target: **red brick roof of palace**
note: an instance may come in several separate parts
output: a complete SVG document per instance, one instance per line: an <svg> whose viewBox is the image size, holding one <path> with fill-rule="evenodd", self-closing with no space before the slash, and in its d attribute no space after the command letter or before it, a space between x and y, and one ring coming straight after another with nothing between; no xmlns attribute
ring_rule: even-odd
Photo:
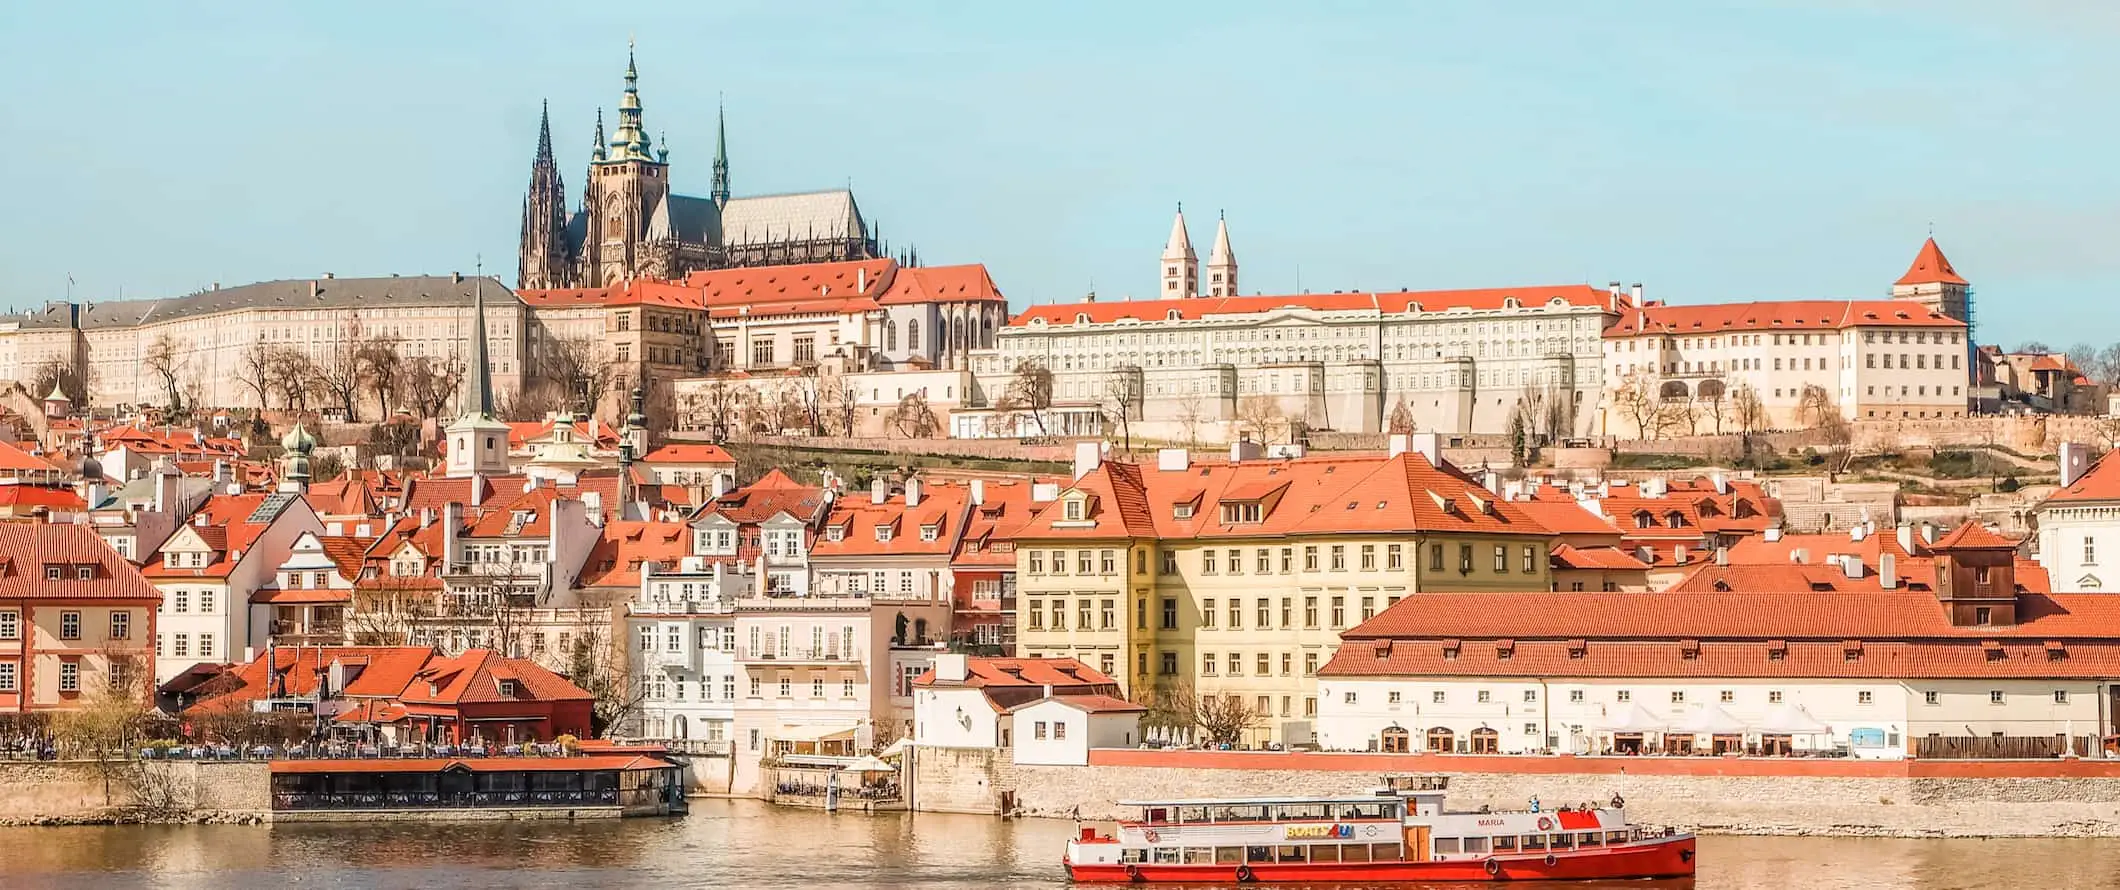
<svg viewBox="0 0 2120 890"><path fill-rule="evenodd" d="M735 464L735 458L719 445L708 443L677 443L673 442L655 449L639 459L644 463L684 463Z"/></svg>
<svg viewBox="0 0 2120 890"><path fill-rule="evenodd" d="M937 267L907 267L898 269L893 276L889 286L877 300L882 305L992 301L1005 300L982 263Z"/></svg>
<svg viewBox="0 0 2120 890"><path fill-rule="evenodd" d="M1932 312L1914 301L1888 300L1798 300L1716 304L1676 305L1653 304L1624 311L1605 330L1606 336L1630 336L1653 333L1671 335L1702 334L1743 331L1830 330L1861 326L1888 326L1965 327L1966 323Z"/></svg>
<svg viewBox="0 0 2120 890"><path fill-rule="evenodd" d="M0 600L135 600L160 601L160 592L149 583L89 527L74 524L0 523ZM47 581L48 567L59 567L62 581ZM91 579L80 580L79 567L91 566Z"/></svg>
<svg viewBox="0 0 2120 890"><path fill-rule="evenodd" d="M810 552L812 558L949 555L955 545L969 497L968 487L955 483L919 481L920 496L916 505L908 506L905 493L890 494L880 505L868 493L856 493L836 499ZM879 528L890 530L879 540ZM934 530L933 540L928 539L928 529Z"/></svg>
<svg viewBox="0 0 2120 890"><path fill-rule="evenodd" d="M716 307L778 302L815 300L822 296L842 299L860 297L875 300L887 288L891 276L898 268L894 260L887 259L737 268L690 272L683 283L702 292L705 305Z"/></svg>
<svg viewBox="0 0 2120 890"><path fill-rule="evenodd" d="M10 474L29 473L51 473L62 469L51 462L31 454L12 443L0 442L0 473Z"/></svg>
<svg viewBox="0 0 2120 890"><path fill-rule="evenodd" d="M599 540L585 561L580 584L584 587L637 587L641 580L641 570L645 562L657 562L664 572L675 571L681 559L691 554L691 529L687 524L678 522L633 521L613 521L606 524Z"/></svg>
<svg viewBox="0 0 2120 890"><path fill-rule="evenodd" d="M1550 560L1554 568L1586 570L1594 569L1611 570L1646 570L1648 565L1625 551L1612 547L1577 548L1569 545L1559 545L1550 552Z"/></svg>
<svg viewBox="0 0 2120 890"><path fill-rule="evenodd" d="M961 568L1014 568L1015 558L1013 546L997 549L996 545L1012 542L1015 535L1035 517L1032 491L1040 480L1034 477L1026 479L982 480L982 503L972 506L967 518L965 531L951 565Z"/></svg>
<svg viewBox="0 0 2120 890"><path fill-rule="evenodd" d="M2052 504L2061 503L2120 500L2120 458L2115 458L2114 454L2120 454L2119 448L2103 456L2082 475L2066 487L2049 496L2044 503Z"/></svg>
<svg viewBox="0 0 2120 890"><path fill-rule="evenodd" d="M1080 303L1033 306L1016 316L1010 324L1023 325L1036 321L1048 324L1111 323L1123 320L1160 321L1172 318L1191 320L1209 316L1266 312L1286 308L1319 311L1364 311L1378 313L1441 312L1453 309L1496 310L1507 307L1512 299L1525 308L1542 306L1557 300L1570 306L1610 306L1613 298L1609 292L1589 285L1553 285L1523 287L1401 292L1316 294Z"/></svg>
<svg viewBox="0 0 2120 890"><path fill-rule="evenodd" d="M530 307L554 309L576 306L602 306L609 295L609 288L575 288L571 289L529 289L515 291L517 297Z"/></svg>
<svg viewBox="0 0 2120 890"><path fill-rule="evenodd" d="M515 700L544 701L592 701L594 696L555 673L527 659L504 657L490 650L473 649L452 657L435 656L426 663L397 698L406 705L500 702ZM514 694L507 695L499 684L503 681L514 681Z"/></svg>
<svg viewBox="0 0 2120 890"><path fill-rule="evenodd" d="M1108 460L1064 490L1060 500L1044 506L1016 537L1023 539L1141 537L1205 538L1380 532L1469 532L1547 536L1552 532L1511 503L1450 468L1437 468L1416 452L1389 457L1374 453L1241 461L1198 461L1179 471ZM1066 504L1080 495L1088 496L1082 521L1066 520Z"/></svg>
<svg viewBox="0 0 2120 890"><path fill-rule="evenodd" d="M1895 284L1902 285L1913 285L1937 283L1959 285L1969 285L1968 281L1957 274L1938 246L1934 238L1930 237L1925 241L1909 269Z"/></svg>
<svg viewBox="0 0 2120 890"><path fill-rule="evenodd" d="M335 661L346 667L348 677L340 695L355 698L391 698L402 693L415 675L437 654L433 648L417 646L348 646L340 647L284 647L271 650L269 654L286 696L313 696L328 677L330 665ZM225 706L265 698L269 691L267 654L261 654L249 662L234 666L210 685L217 689L211 700Z"/></svg>

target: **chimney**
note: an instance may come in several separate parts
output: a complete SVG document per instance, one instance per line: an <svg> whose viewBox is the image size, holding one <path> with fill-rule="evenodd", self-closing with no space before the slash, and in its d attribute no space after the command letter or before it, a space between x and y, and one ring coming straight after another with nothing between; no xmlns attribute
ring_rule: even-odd
<svg viewBox="0 0 2120 890"><path fill-rule="evenodd" d="M871 489L872 504L880 505L885 503L888 499L890 488L888 481L881 477L872 478Z"/></svg>
<svg viewBox="0 0 2120 890"><path fill-rule="evenodd" d="M2089 446L2083 443L2070 442L2059 445L2058 459L2060 467L2059 485L2065 489L2082 477L2092 463L2091 450Z"/></svg>
<svg viewBox="0 0 2120 890"><path fill-rule="evenodd" d="M1795 548L1790 551L1790 560L1792 564L1799 565L1807 564L1808 558L1808 552L1807 548Z"/></svg>
<svg viewBox="0 0 2120 890"><path fill-rule="evenodd" d="M314 279L309 282L309 297L316 298L320 296L321 288L320 282Z"/></svg>
<svg viewBox="0 0 2120 890"><path fill-rule="evenodd" d="M718 472L712 476L712 494L714 498L718 499L729 493L732 479L728 473Z"/></svg>
<svg viewBox="0 0 2120 890"><path fill-rule="evenodd" d="M1727 547L1717 547L1714 551L1713 558L1716 566L1729 566L1729 552Z"/></svg>
<svg viewBox="0 0 2120 890"><path fill-rule="evenodd" d="M1181 448L1164 448L1157 451L1157 467L1159 471L1168 471L1181 472L1189 469L1189 450Z"/></svg>
<svg viewBox="0 0 2120 890"><path fill-rule="evenodd" d="M1442 463L1441 447L1441 437L1439 433L1431 432L1408 433L1411 451L1417 453L1431 465L1440 467Z"/></svg>
<svg viewBox="0 0 2120 890"><path fill-rule="evenodd" d="M422 507L419 516L419 526L423 529L431 526L436 517L436 513L433 507Z"/></svg>
<svg viewBox="0 0 2120 890"><path fill-rule="evenodd" d="M1058 483L1050 482L1033 482L1031 490L1031 499L1033 503L1047 503L1057 500L1060 489Z"/></svg>
<svg viewBox="0 0 2120 890"><path fill-rule="evenodd" d="M1688 553L1688 549L1684 544L1674 545L1674 562L1681 565L1686 564Z"/></svg>
<svg viewBox="0 0 2120 890"><path fill-rule="evenodd" d="M461 559L461 554L458 549L458 537L462 524L464 506L460 503L452 501L445 504L442 513L443 528L442 532L443 538L442 556L445 567Z"/></svg>
<svg viewBox="0 0 2120 890"><path fill-rule="evenodd" d="M1078 480L1094 472L1101 466L1102 456L1102 448L1098 442L1085 441L1076 443L1073 467L1073 479Z"/></svg>
<svg viewBox="0 0 2120 890"><path fill-rule="evenodd" d="M339 537L345 534L343 521L334 520L326 524L326 533L328 536Z"/></svg>
<svg viewBox="0 0 2120 890"><path fill-rule="evenodd" d="M1921 538L1924 545L1933 545L1937 538L1937 526L1931 522L1923 522L1921 525Z"/></svg>
<svg viewBox="0 0 2120 890"><path fill-rule="evenodd" d="M1637 282L1631 285L1632 297L1634 304L1638 306L1643 305L1644 291L1644 284Z"/></svg>
<svg viewBox="0 0 2120 890"><path fill-rule="evenodd" d="M1842 569L1848 579L1862 579L1865 574L1865 565L1857 554L1841 554Z"/></svg>
<svg viewBox="0 0 2120 890"><path fill-rule="evenodd" d="M1712 486L1718 495L1725 495L1729 494L1729 483L1727 477L1724 472L1718 470L1711 475Z"/></svg>
<svg viewBox="0 0 2120 890"><path fill-rule="evenodd" d="M970 504L975 507L983 505L985 498L985 479L972 479L969 484L969 496Z"/></svg>
<svg viewBox="0 0 2120 890"><path fill-rule="evenodd" d="M452 272L450 276L452 283L462 283L462 278L460 272Z"/></svg>
<svg viewBox="0 0 2120 890"><path fill-rule="evenodd" d="M968 678L968 657L960 653L944 653L937 655L934 663L935 679L936 683L964 683Z"/></svg>
<svg viewBox="0 0 2120 890"><path fill-rule="evenodd" d="M1857 523L1850 528L1850 540L1853 542L1860 542L1864 541L1867 535L1867 529L1865 524L1861 523Z"/></svg>
<svg viewBox="0 0 2120 890"><path fill-rule="evenodd" d="M1778 542L1782 539L1783 533L1783 529L1778 525L1771 525L1764 529L1762 536L1763 541L1770 543Z"/></svg>
<svg viewBox="0 0 2120 890"><path fill-rule="evenodd" d="M1388 457L1394 458L1412 449L1412 440L1410 434L1399 433L1388 436Z"/></svg>
<svg viewBox="0 0 2120 890"><path fill-rule="evenodd" d="M1879 556L1879 584L1882 589L1896 589L1897 585L1896 568L1896 558L1894 554L1884 553Z"/></svg>
<svg viewBox="0 0 2120 890"><path fill-rule="evenodd" d="M1655 557L1653 549L1647 545L1641 545L1637 547L1636 555L1638 560L1648 565L1655 565Z"/></svg>
<svg viewBox="0 0 2120 890"><path fill-rule="evenodd" d="M1913 556L1917 551L1914 530L1910 522L1903 521L1896 529L1896 538L1900 549ZM1881 567L1880 572L1884 571Z"/></svg>
<svg viewBox="0 0 2120 890"><path fill-rule="evenodd" d="M919 477L909 477L904 484L904 492L905 504L907 508L913 508L919 505L922 494L922 485Z"/></svg>
<svg viewBox="0 0 2120 890"><path fill-rule="evenodd" d="M857 266L857 294L865 293L867 286L866 270L865 266Z"/></svg>

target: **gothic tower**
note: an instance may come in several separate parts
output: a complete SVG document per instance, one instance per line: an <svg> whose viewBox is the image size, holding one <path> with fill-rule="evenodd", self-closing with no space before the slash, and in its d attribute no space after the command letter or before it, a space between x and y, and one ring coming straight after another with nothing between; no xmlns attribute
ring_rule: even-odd
<svg viewBox="0 0 2120 890"><path fill-rule="evenodd" d="M730 185L726 146L725 108L718 106L717 113L717 133L716 150L712 165L712 177L710 197L718 208L725 208L730 198Z"/></svg>
<svg viewBox="0 0 2120 890"><path fill-rule="evenodd" d="M1198 258L1190 242L1181 204L1178 209L1171 234L1161 259L1162 283L1159 298L1166 299L1195 297L1199 292L1199 277Z"/></svg>
<svg viewBox="0 0 2120 890"><path fill-rule="evenodd" d="M524 205L517 289L546 289L572 286L575 267L564 237L567 217L563 180L553 154L548 105L541 114L539 141Z"/></svg>
<svg viewBox="0 0 2120 890"><path fill-rule="evenodd" d="M651 218L665 206L669 193L667 154L657 155L643 125L642 105L637 88L638 76L631 49L619 109L619 119L608 145L600 145L592 158L583 210L588 219L584 248L582 284L592 286L609 285L622 279L630 270L641 267ZM603 133L599 116L599 143Z"/></svg>
<svg viewBox="0 0 2120 890"><path fill-rule="evenodd" d="M1217 230L1207 267L1207 286L1209 296L1226 297L1238 295L1238 265L1231 247L1225 219L1218 214Z"/></svg>

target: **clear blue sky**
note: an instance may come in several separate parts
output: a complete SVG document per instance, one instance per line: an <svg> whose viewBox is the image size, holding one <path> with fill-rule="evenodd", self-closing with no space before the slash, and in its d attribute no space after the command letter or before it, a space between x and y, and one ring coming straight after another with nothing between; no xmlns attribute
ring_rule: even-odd
<svg viewBox="0 0 2120 890"><path fill-rule="evenodd" d="M892 244L917 243L926 263L984 261L1016 304L1150 293L1173 204L1185 202L1204 256L1216 209L1227 209L1249 291L1428 288L1638 280L1669 301L1878 296L1903 271L1930 225L1959 270L1975 282L1984 341L2120 338L2120 313L2108 291L2120 268L2120 108L2119 4L2033 0L1525 3L812 3L718 1L670 3L444 3L0 4L0 167L9 174L0 226L0 306L62 297L70 273L79 299L172 295L208 285L283 277L469 271L477 254L510 281L540 101L549 97L570 198L578 200L596 107L615 107L629 34L637 34L647 126L667 138L680 191L707 193L716 94L727 95L734 185L739 194L852 185Z"/></svg>

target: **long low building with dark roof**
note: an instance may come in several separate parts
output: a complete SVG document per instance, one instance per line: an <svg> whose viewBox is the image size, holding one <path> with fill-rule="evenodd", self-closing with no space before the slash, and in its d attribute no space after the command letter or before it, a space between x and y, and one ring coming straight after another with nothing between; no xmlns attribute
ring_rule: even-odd
<svg viewBox="0 0 2120 890"><path fill-rule="evenodd" d="M218 286L179 297L105 302L56 302L0 319L0 376L33 389L55 363L84 384L93 405L166 403L164 381L155 367L165 355L185 400L212 406L258 405L258 383L269 375L256 362L261 345L291 349L324 366L351 361L351 350L362 340L381 336L396 339L402 356L462 363L473 327L473 301L484 290L491 371L496 389L518 390L526 358L528 310L498 278L458 275L339 278L328 274L318 278L270 281L225 288ZM274 390L271 399L278 405L284 397Z"/></svg>

